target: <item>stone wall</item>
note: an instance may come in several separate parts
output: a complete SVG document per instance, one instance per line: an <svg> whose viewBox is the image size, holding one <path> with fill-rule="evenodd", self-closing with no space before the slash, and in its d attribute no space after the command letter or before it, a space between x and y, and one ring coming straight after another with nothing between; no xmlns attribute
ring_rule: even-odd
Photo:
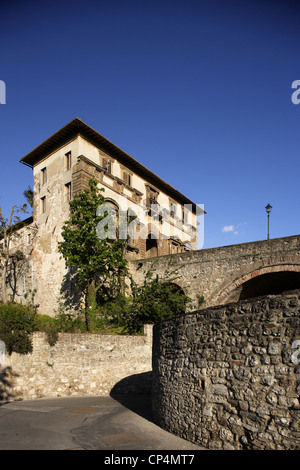
<svg viewBox="0 0 300 470"><path fill-rule="evenodd" d="M153 335L153 385L152 398L153 416L158 424L172 433L210 449L300 449L300 314L300 290L281 296L271 296L210 308L171 319L155 326Z"/></svg>
<svg viewBox="0 0 300 470"><path fill-rule="evenodd" d="M61 333L58 341L54 346L50 346L45 335L41 333L33 333L33 354L21 355L14 353L10 356L5 355L5 361L0 372L0 399L29 399L45 397L63 397L67 396L106 395L113 391L116 393L149 392L152 366L152 325L145 325L144 336L132 336Z"/></svg>

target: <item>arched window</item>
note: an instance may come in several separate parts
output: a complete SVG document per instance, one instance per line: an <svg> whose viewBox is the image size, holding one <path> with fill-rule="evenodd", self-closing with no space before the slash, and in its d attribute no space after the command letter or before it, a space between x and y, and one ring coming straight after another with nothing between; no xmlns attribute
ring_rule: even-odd
<svg viewBox="0 0 300 470"><path fill-rule="evenodd" d="M106 199L105 202L105 204L107 204L112 207L113 207L116 212L117 215L119 211L119 208L117 204L114 200L110 199Z"/></svg>
<svg viewBox="0 0 300 470"><path fill-rule="evenodd" d="M104 239L108 238L109 239L116 239L118 235L118 221L119 209L117 205L114 201L110 200L105 200L104 204L100 205L97 209L97 216L102 218L97 225L96 231L99 238Z"/></svg>

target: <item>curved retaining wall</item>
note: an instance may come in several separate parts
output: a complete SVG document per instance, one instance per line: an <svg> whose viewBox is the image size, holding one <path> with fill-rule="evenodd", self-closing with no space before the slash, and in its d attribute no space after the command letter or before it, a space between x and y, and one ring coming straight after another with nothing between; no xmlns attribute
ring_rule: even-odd
<svg viewBox="0 0 300 470"><path fill-rule="evenodd" d="M299 401L300 383L300 290L285 295L266 297L210 308L164 321L154 327L153 348L153 373L152 410L155 421L163 428L181 437L210 449L300 449L300 405Z"/></svg>

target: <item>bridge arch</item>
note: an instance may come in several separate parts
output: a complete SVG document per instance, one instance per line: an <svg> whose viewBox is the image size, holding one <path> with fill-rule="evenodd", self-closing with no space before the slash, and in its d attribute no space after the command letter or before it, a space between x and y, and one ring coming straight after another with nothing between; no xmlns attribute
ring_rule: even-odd
<svg viewBox="0 0 300 470"><path fill-rule="evenodd" d="M168 286L168 287L171 291L175 293L176 292L180 293L187 296L187 293L186 288L185 288L181 285L182 284L177 282L171 281L163 281L163 284Z"/></svg>
<svg viewBox="0 0 300 470"><path fill-rule="evenodd" d="M300 288L300 264L280 264L276 265L262 267L246 274L243 274L233 281L228 282L226 286L211 300L215 306L216 305L253 298L264 295L275 295L280 294L286 291Z"/></svg>

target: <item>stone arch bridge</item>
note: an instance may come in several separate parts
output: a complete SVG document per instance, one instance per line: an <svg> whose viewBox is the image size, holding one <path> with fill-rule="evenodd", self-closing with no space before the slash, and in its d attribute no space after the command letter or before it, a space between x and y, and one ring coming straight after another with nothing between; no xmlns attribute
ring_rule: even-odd
<svg viewBox="0 0 300 470"><path fill-rule="evenodd" d="M140 285L143 281L145 275L149 270L163 278L170 276L176 278L175 282L183 289L193 302L191 309L199 309L198 299L203 295L205 301L202 307L214 306L244 299L252 298L263 295L276 294L295 289L300 288L300 235L289 237L246 243L164 256L153 258L130 261L130 272L134 280Z"/></svg>

